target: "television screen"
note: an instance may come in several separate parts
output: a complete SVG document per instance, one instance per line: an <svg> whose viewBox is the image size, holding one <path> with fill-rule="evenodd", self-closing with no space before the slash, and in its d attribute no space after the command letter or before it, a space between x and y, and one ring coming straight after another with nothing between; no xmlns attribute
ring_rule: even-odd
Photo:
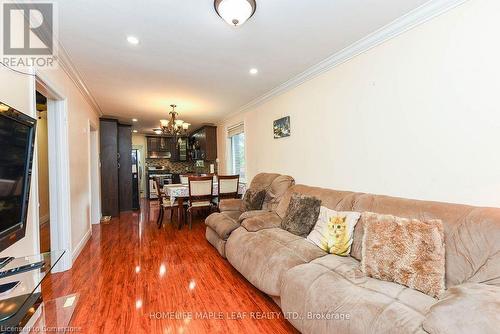
<svg viewBox="0 0 500 334"><path fill-rule="evenodd" d="M0 146L1 150L0 159L0 239L8 238L12 240L12 233L22 229L22 237L24 234L27 211L33 150L34 146L35 120L9 107L4 104L0 103ZM3 242L0 249L5 248Z"/></svg>

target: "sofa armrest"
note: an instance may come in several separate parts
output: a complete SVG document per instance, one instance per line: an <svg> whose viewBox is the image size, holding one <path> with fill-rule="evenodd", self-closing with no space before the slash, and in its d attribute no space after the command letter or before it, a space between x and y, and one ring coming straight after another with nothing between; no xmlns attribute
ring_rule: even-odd
<svg viewBox="0 0 500 334"><path fill-rule="evenodd" d="M242 200L240 199L221 199L219 203L219 208L221 212L228 211L240 211Z"/></svg>
<svg viewBox="0 0 500 334"><path fill-rule="evenodd" d="M238 222L223 213L214 213L210 215L205 219L205 224L210 228L223 240L227 240L230 234L241 225Z"/></svg>
<svg viewBox="0 0 500 334"><path fill-rule="evenodd" d="M423 329L432 334L487 333L497 333L500 326L500 286L496 286L477 283L467 283L461 285L452 287L447 290L442 298L435 304L430 309L423 324Z"/></svg>
<svg viewBox="0 0 500 334"><path fill-rule="evenodd" d="M281 219L276 213L272 212L266 212L268 213L261 214L244 220L240 225L245 228L248 232L256 232L265 229L276 228L280 227L281 223Z"/></svg>

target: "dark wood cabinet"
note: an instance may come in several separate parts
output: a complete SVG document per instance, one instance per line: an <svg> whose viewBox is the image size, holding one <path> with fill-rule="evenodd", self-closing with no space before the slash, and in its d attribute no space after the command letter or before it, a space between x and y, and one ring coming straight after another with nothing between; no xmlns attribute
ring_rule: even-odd
<svg viewBox="0 0 500 334"><path fill-rule="evenodd" d="M154 152L158 151L158 137L147 137L147 146L148 158L150 154L150 152Z"/></svg>
<svg viewBox="0 0 500 334"><path fill-rule="evenodd" d="M217 157L217 126L203 126L191 134L190 139L190 146L192 151L191 153L193 160L215 161Z"/></svg>
<svg viewBox="0 0 500 334"><path fill-rule="evenodd" d="M176 162L181 161L188 161L188 137L168 137L150 136L146 137L147 143L148 158L160 158L169 159Z"/></svg>
<svg viewBox="0 0 500 334"><path fill-rule="evenodd" d="M178 139L176 152L177 152L177 161L183 162L188 161L188 151L189 139L186 137L182 137Z"/></svg>
<svg viewBox="0 0 500 334"><path fill-rule="evenodd" d="M100 119L100 151L101 173L101 207L102 215L107 216L118 216L119 214L118 167L118 123L116 120L104 119Z"/></svg>
<svg viewBox="0 0 500 334"><path fill-rule="evenodd" d="M103 215L108 216L118 216L120 211L128 211L132 209L132 161L131 157L132 149L132 137L131 126L119 124L117 120L113 119L100 119L100 151L101 173L101 210Z"/></svg>
<svg viewBox="0 0 500 334"><path fill-rule="evenodd" d="M147 158L159 158L170 159L173 154L171 145L168 137L150 136L146 137L147 143L147 153L148 151Z"/></svg>
<svg viewBox="0 0 500 334"><path fill-rule="evenodd" d="M119 175L119 203L120 211L128 211L132 210L132 161L131 157L132 151L132 129L130 125L126 125L118 124L118 143L119 163L118 167Z"/></svg>

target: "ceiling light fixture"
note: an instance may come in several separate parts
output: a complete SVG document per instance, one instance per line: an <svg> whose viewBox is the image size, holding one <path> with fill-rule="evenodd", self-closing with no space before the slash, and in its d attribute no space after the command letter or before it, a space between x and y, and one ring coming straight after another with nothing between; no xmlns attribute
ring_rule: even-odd
<svg viewBox="0 0 500 334"><path fill-rule="evenodd" d="M169 121L164 119L160 120L161 127L158 129L153 129L154 132L159 135L163 134L164 135L178 136L181 135L186 134L191 124L185 122L177 118L179 114L174 110L178 105L172 104L172 111L169 112L170 117Z"/></svg>
<svg viewBox="0 0 500 334"><path fill-rule="evenodd" d="M133 129L135 130L131 131L134 133L138 133L138 130Z"/></svg>
<svg viewBox="0 0 500 334"><path fill-rule="evenodd" d="M139 43L139 39L137 37L133 36L129 35L131 36L127 36L127 40L130 44L134 45L138 45Z"/></svg>
<svg viewBox="0 0 500 334"><path fill-rule="evenodd" d="M133 122L138 122L138 119L137 118L133 118L132 121Z"/></svg>
<svg viewBox="0 0 500 334"><path fill-rule="evenodd" d="M249 18L253 16L256 10L256 0L214 0L214 6L216 11L218 15L230 25L239 26L246 22Z"/></svg>
<svg viewBox="0 0 500 334"><path fill-rule="evenodd" d="M258 73L258 69L254 68L253 68L249 70L249 73L252 75L257 75Z"/></svg>

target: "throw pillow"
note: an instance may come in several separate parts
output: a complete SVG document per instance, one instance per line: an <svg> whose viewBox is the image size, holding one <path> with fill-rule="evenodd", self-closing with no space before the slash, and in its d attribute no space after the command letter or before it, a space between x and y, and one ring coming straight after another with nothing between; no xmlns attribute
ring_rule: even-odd
<svg viewBox="0 0 500 334"><path fill-rule="evenodd" d="M361 270L367 275L379 279L398 283L437 298L445 290L445 248L442 221L437 219L423 221L365 212L362 216L364 231L362 243L362 251Z"/></svg>
<svg viewBox="0 0 500 334"><path fill-rule="evenodd" d="M339 212L322 206L318 219L314 228L308 236L307 239L328 253L344 256L349 255L351 246L353 239L353 230L360 217L360 213L356 212Z"/></svg>
<svg viewBox="0 0 500 334"><path fill-rule="evenodd" d="M302 237L306 237L313 227L319 215L321 204L321 200L311 196L307 196L294 193L291 198L286 214L280 226L285 230L289 232Z"/></svg>
<svg viewBox="0 0 500 334"><path fill-rule="evenodd" d="M262 209L262 205L266 194L266 190L265 189L259 190L248 189L245 193L244 197L243 198L241 207L241 211L244 212L255 210L260 210Z"/></svg>

